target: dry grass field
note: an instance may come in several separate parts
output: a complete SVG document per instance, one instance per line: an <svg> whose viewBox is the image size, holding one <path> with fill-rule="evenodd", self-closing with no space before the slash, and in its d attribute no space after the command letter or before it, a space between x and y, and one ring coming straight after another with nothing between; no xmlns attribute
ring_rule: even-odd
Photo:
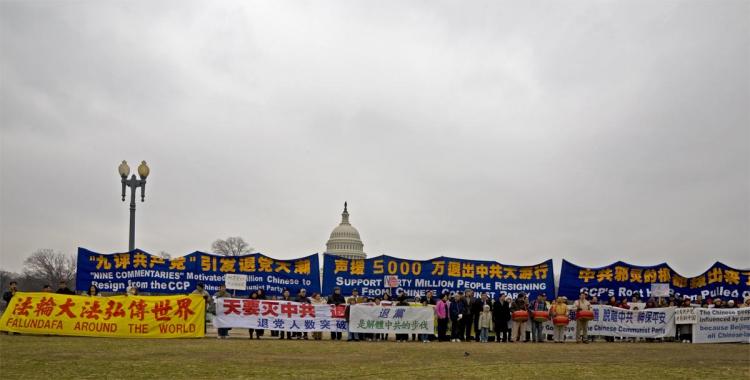
<svg viewBox="0 0 750 380"><path fill-rule="evenodd" d="M226 340L213 339L151 340L46 336L1 335L0 340L0 378L7 379L161 379L324 378L438 378L442 379L475 378L479 379L498 378L536 379L553 377L557 379L575 378L708 379L750 379L750 344L697 345L676 343L595 343L586 345L576 344L426 343L299 341L279 341L268 337L259 341L236 336Z"/></svg>

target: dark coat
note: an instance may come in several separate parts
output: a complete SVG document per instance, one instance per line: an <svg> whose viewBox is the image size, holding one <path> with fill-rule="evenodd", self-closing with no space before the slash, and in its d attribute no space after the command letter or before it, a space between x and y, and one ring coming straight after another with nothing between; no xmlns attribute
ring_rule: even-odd
<svg viewBox="0 0 750 380"><path fill-rule="evenodd" d="M429 305L436 305L438 300L438 298L434 296L427 298L429 297L425 296L421 298L421 303L425 303Z"/></svg>
<svg viewBox="0 0 750 380"><path fill-rule="evenodd" d="M463 299L464 307L464 314L470 316L472 313L472 309L473 305L476 300L476 298L472 297L470 298L466 297Z"/></svg>
<svg viewBox="0 0 750 380"><path fill-rule="evenodd" d="M352 305L347 304L346 307L344 315L344 317L347 323L350 321L350 306Z"/></svg>
<svg viewBox="0 0 750 380"><path fill-rule="evenodd" d="M478 316L483 310L483 308L485 304L490 305L490 307L492 307L492 303L491 299L488 298L486 302L485 302L480 298L476 298L472 304L471 309L471 314L475 316Z"/></svg>
<svg viewBox="0 0 750 380"><path fill-rule="evenodd" d="M451 320L457 320L459 314L465 314L465 303L463 302L450 302L449 311Z"/></svg>
<svg viewBox="0 0 750 380"><path fill-rule="evenodd" d="M495 304L492 310L493 316L493 320L496 325L501 324L507 324L511 317L510 308L510 304L507 300L503 302L498 300Z"/></svg>
<svg viewBox="0 0 750 380"><path fill-rule="evenodd" d="M329 304L338 305L346 303L344 296L341 294L337 294L335 293L328 297L328 299L327 303Z"/></svg>
<svg viewBox="0 0 750 380"><path fill-rule="evenodd" d="M58 294L75 295L75 292L66 287L67 288L61 288L56 291L57 295Z"/></svg>
<svg viewBox="0 0 750 380"><path fill-rule="evenodd" d="M512 305L511 306L511 311L515 311L526 310L528 309L528 304L525 298L524 299L516 298L518 299L514 300Z"/></svg>

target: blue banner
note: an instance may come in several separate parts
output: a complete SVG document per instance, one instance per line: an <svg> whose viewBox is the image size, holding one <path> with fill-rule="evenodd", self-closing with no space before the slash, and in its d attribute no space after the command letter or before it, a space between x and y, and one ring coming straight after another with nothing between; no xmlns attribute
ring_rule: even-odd
<svg viewBox="0 0 750 380"><path fill-rule="evenodd" d="M619 261L607 266L596 268L580 267L563 259L558 295L576 299L581 291L586 290L590 295L608 299L614 295L619 302L623 297L630 300L633 295L638 294L642 300L647 300L651 295L651 285L655 283L669 284L670 293L678 297L687 296L694 300L700 295L704 299L714 298L733 299L742 299L750 294L750 271L745 271L732 268L718 262L705 272L698 276L687 278L678 274L666 263L653 266L636 266Z"/></svg>
<svg viewBox="0 0 750 380"><path fill-rule="evenodd" d="M195 252L185 256L167 259L138 250L123 253L101 254L80 247L78 251L76 287L79 291L84 291L94 284L103 292L122 293L134 286L141 292L165 294L182 294L192 292L198 283L204 283L207 291L213 294L224 281L224 274L242 274L247 276L247 291L235 290L236 296L245 296L252 290L262 289L270 296L280 296L286 288L294 295L302 288L308 289L308 294L320 291L319 259L317 254L290 260L279 260L256 253L239 256L222 256L200 252Z"/></svg>
<svg viewBox="0 0 750 380"><path fill-rule="evenodd" d="M320 292L320 274L318 254L291 260L281 260L268 257L258 253L239 256L221 256L200 252L196 252L187 256L196 262L195 274L187 276L198 282L206 283L206 289L212 293L214 289L218 290L218 286L224 283L224 274L228 273L239 274L244 274L248 276L247 286L249 290L263 289L268 296L281 296L284 290L288 289L293 297L303 288L307 290L308 297L315 292ZM235 291L236 296L248 295L248 291Z"/></svg>
<svg viewBox="0 0 750 380"><path fill-rule="evenodd" d="M512 266L490 261L467 260L443 257L420 261L396 258L384 255L368 259L348 259L331 255L324 255L324 264L323 295L333 294L334 287L340 287L343 295L350 295L355 288L361 296L368 297L381 296L385 291L395 296L401 289L410 297L422 296L430 289L438 296L445 290L452 292L472 289L478 294L486 291L491 297L496 298L502 293L513 295L523 292L534 297L541 292L552 298L555 292L552 259L533 266ZM398 284L392 288L387 287L386 276L397 276Z"/></svg>

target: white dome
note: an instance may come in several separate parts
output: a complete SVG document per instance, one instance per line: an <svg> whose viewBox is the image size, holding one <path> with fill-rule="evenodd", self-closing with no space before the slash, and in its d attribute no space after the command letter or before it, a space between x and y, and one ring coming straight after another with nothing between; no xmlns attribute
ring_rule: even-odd
<svg viewBox="0 0 750 380"><path fill-rule="evenodd" d="M363 245L358 230L349 223L349 216L346 201L340 225L334 228L326 245L326 253L329 254L348 258L363 259L367 256L363 251Z"/></svg>
<svg viewBox="0 0 750 380"><path fill-rule="evenodd" d="M358 230L349 224L341 224L334 229L330 235L330 239L347 238L353 239L360 240L360 236Z"/></svg>

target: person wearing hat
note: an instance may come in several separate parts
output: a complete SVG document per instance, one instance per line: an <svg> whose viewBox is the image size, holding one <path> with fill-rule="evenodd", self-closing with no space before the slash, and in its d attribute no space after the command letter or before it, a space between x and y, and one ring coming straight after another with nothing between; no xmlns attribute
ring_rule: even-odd
<svg viewBox="0 0 750 380"><path fill-rule="evenodd" d="M725 306L720 298L719 299L718 297L713 300L713 307L716 308L724 308Z"/></svg>
<svg viewBox="0 0 750 380"><path fill-rule="evenodd" d="M332 295L328 297L327 303L336 307L340 305L345 305L346 301L344 297L341 293L341 287L335 287ZM331 340L342 340L342 332L331 332Z"/></svg>
<svg viewBox="0 0 750 380"><path fill-rule="evenodd" d="M489 332L492 328L492 316L491 307L489 304L485 304L482 311L479 315L478 323L480 342L484 343L488 343L488 338Z"/></svg>
<svg viewBox="0 0 750 380"><path fill-rule="evenodd" d="M588 328L588 320L577 319L576 320L576 342L579 343L583 342L584 344L588 344L588 336L587 332ZM575 301L574 306L576 312L584 310L592 310L591 303L587 300L587 296L588 296L586 292L581 292L579 299Z"/></svg>

